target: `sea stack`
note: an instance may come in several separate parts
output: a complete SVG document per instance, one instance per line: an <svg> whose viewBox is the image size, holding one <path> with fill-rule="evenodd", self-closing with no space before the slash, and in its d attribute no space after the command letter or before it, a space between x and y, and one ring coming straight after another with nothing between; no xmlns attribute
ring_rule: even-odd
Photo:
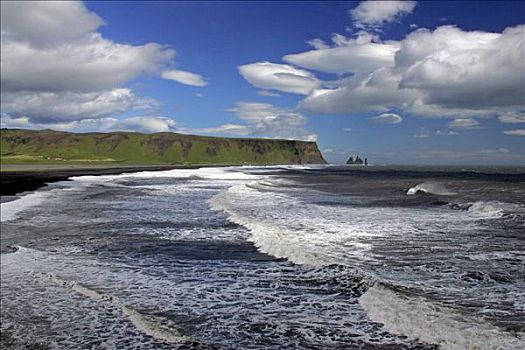
<svg viewBox="0 0 525 350"><path fill-rule="evenodd" d="M346 163L347 164L358 165L360 165L365 164L363 165L368 165L368 161L366 157L364 161L357 155L356 154L355 160L353 156L350 156Z"/></svg>

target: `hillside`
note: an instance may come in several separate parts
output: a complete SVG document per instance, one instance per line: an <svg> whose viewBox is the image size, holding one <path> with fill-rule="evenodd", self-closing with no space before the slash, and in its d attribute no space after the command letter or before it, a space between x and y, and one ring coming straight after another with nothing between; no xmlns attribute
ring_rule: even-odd
<svg viewBox="0 0 525 350"><path fill-rule="evenodd" d="M72 133L47 130L1 129L1 149L0 154L2 164L21 164L25 163L60 164L68 163L75 164L87 163L94 164L116 164L123 165L132 164L155 165L195 164L308 164L325 162L315 142L309 142L290 140L235 138L223 138L188 135L173 133L163 133L147 134L127 132L97 133Z"/></svg>

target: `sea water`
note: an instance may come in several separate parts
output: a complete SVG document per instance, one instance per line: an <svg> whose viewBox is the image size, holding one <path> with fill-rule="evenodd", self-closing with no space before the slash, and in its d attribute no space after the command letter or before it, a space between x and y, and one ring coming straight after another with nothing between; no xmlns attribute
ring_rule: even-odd
<svg viewBox="0 0 525 350"><path fill-rule="evenodd" d="M280 167L238 167L159 171L107 176L80 176L2 204L2 246L17 247L1 254L1 314L2 348L85 349L504 349L525 349L525 169L406 168L334 166L284 166Z"/></svg>

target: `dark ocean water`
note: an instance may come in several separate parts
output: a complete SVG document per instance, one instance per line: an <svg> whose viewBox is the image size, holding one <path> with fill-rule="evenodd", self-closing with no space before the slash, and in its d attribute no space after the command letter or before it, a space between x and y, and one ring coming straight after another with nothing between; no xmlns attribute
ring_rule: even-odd
<svg viewBox="0 0 525 350"><path fill-rule="evenodd" d="M1 254L1 316L2 348L83 349L513 349L525 349L525 169L409 167L288 167L212 168L78 177L2 204L1 245L17 246L17 252Z"/></svg>

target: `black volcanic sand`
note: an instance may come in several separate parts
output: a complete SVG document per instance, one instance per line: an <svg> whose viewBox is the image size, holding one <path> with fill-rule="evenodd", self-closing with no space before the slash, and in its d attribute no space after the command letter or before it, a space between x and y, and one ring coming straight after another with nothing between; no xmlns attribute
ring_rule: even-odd
<svg viewBox="0 0 525 350"><path fill-rule="evenodd" d="M84 168L60 169L25 170L5 171L0 172L0 196L13 196L28 191L33 191L46 185L53 182L64 181L73 176L94 175L113 175L131 172L146 171L155 171L175 169L194 169L204 167L205 166L148 166L124 167Z"/></svg>

